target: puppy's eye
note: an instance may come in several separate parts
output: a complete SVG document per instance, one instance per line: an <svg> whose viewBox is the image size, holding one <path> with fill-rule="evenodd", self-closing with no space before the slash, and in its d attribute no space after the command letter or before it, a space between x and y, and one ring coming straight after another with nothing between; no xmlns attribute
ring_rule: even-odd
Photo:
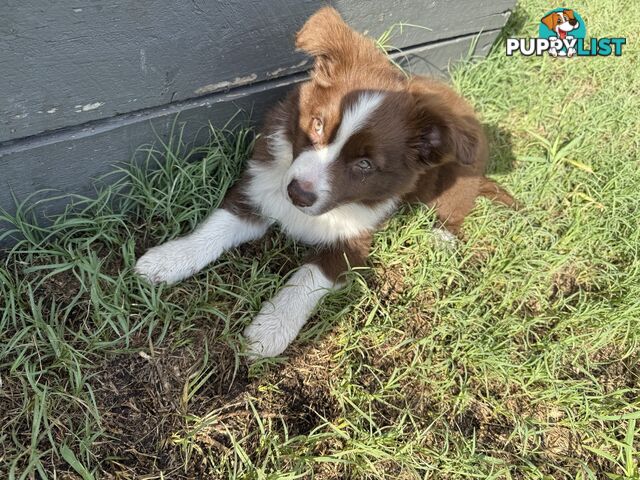
<svg viewBox="0 0 640 480"><path fill-rule="evenodd" d="M370 161L366 159L361 159L357 164L358 168L359 168L362 170L370 170L372 167L372 165Z"/></svg>
<svg viewBox="0 0 640 480"><path fill-rule="evenodd" d="M324 126L322 118L314 117L312 123L312 132L314 136L314 138L320 139L322 137L323 133Z"/></svg>

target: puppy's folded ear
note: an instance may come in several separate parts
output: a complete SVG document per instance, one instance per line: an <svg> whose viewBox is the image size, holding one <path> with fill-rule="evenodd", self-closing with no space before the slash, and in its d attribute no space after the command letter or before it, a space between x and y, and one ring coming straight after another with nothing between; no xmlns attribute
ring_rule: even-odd
<svg viewBox="0 0 640 480"><path fill-rule="evenodd" d="M336 9L330 7L323 7L310 17L296 36L296 48L315 57L314 69L312 73L314 79L324 86L330 85L332 79L341 69L356 68L360 64L365 63L369 65L376 63L386 63L386 59L371 40L351 29L344 21Z"/></svg>
<svg viewBox="0 0 640 480"><path fill-rule="evenodd" d="M351 30L337 11L331 7L323 7L310 17L297 34L295 44L297 48L314 56L326 56L335 54L341 43L348 41L351 34Z"/></svg>
<svg viewBox="0 0 640 480"><path fill-rule="evenodd" d="M418 160L424 165L433 167L452 162L469 166L481 160L485 148L486 142L481 124L471 112L457 112L446 104L446 100L435 95L418 95L415 102L415 113L412 122L416 132L413 142Z"/></svg>

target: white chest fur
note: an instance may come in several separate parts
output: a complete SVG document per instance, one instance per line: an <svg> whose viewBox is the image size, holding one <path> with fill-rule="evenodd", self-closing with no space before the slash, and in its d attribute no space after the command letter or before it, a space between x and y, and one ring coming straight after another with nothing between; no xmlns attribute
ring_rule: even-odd
<svg viewBox="0 0 640 480"><path fill-rule="evenodd" d="M274 158L274 162L249 161L250 180L245 191L252 203L264 217L278 223L284 232L296 239L309 244L327 244L355 237L374 230L395 208L397 202L392 199L373 207L355 203L342 205L321 215L313 216L301 212L287 198L285 181L287 177L287 172L293 161L292 146L282 133L275 133L269 139L270 151Z"/></svg>

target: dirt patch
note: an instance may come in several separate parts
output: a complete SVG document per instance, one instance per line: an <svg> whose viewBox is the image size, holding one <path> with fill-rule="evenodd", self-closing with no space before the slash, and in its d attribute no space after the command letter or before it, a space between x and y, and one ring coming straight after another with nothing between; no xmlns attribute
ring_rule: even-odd
<svg viewBox="0 0 640 480"><path fill-rule="evenodd" d="M554 478L566 478L567 472L580 472L585 464L597 473L618 471L616 465L584 448L584 444L593 445L570 428L565 412L552 403L536 402L525 392L513 386L508 387L494 382L488 385L472 382L469 393L474 393L474 398L466 409L454 417L449 417L445 421L456 428L464 438L475 438L477 451L499 458L512 465L521 465L524 458L529 463L536 466L541 472ZM499 404L503 408L495 408L493 404ZM617 453L612 451L613 457Z"/></svg>
<svg viewBox="0 0 640 480"><path fill-rule="evenodd" d="M259 462L263 453L261 427L281 437L286 433L289 438L307 434L326 420L333 420L338 416L339 408L330 391L332 348L326 343L312 347L292 349L290 361L278 367L271 367L257 377L250 377L246 365L235 365L234 354L228 346L220 342L208 341L209 365L202 365L205 340L200 345L174 350L142 350L139 354L119 355L107 361L91 381L102 418L105 441L98 444L96 454L104 471L118 478L135 478L142 473L162 470L172 478L215 478L215 465L206 464L211 458L223 459L232 455L234 442L238 442L253 461ZM193 387L200 379L205 379L198 390ZM334 446L324 445L327 451Z"/></svg>
<svg viewBox="0 0 640 480"><path fill-rule="evenodd" d="M105 436L111 440L97 445L96 454L102 464L114 473L118 472L131 474L145 470L152 471L156 468L163 469L180 462L180 458L172 451L164 448L164 442L182 422L180 414L182 410L181 394L191 366L187 364L187 357L172 353L159 351L149 354L141 350L139 354L134 354L117 356L106 362L101 370L91 380L101 417Z"/></svg>
<svg viewBox="0 0 640 480"><path fill-rule="evenodd" d="M81 291L82 287L78 279L71 270L67 270L49 277L41 283L40 288L34 293L39 298L48 300L42 303L49 304L53 302L59 305L68 305L76 295Z"/></svg>
<svg viewBox="0 0 640 480"><path fill-rule="evenodd" d="M618 345L613 344L602 348L590 356L589 360L591 364L590 372L598 381L599 385L601 385L605 394L610 394L622 388L627 387L625 395L630 403L636 400L638 392L640 388L640 353L636 352L632 355L627 355L625 351Z"/></svg>

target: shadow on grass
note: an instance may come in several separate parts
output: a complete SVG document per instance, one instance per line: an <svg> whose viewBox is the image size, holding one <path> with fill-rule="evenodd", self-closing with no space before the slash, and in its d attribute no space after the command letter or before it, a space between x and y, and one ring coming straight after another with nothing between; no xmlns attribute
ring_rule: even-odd
<svg viewBox="0 0 640 480"><path fill-rule="evenodd" d="M513 136L511 132L495 124L484 124L484 128L486 133L489 144L489 161L486 170L486 174L504 174L512 171L516 160L513 150L512 140Z"/></svg>

